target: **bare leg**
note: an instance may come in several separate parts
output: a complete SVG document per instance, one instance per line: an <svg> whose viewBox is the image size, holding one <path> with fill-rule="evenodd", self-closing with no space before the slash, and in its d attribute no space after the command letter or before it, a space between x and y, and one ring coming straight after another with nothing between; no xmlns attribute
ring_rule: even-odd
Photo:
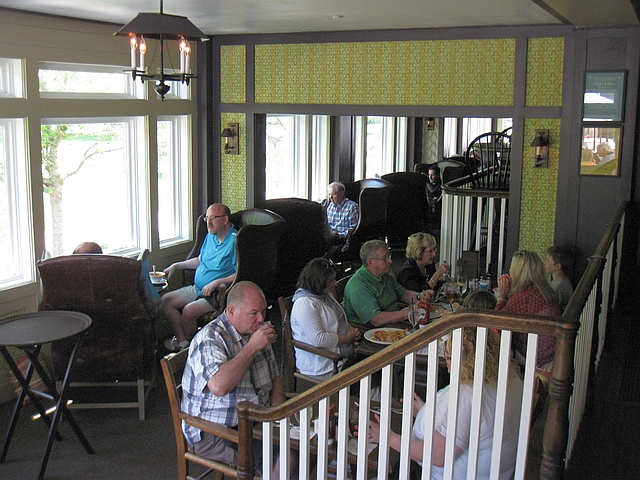
<svg viewBox="0 0 640 480"><path fill-rule="evenodd" d="M200 303L192 302L185 305L182 311L181 322L182 331L185 336L185 339L190 341L197 332L198 327L197 320L206 313ZM181 340L176 334L177 341L181 341Z"/></svg>
<svg viewBox="0 0 640 480"><path fill-rule="evenodd" d="M181 309L188 303L181 294L176 291L173 292L169 292L164 295L162 299L162 309L169 319L173 331L178 341L186 341L191 339L187 337L183 327Z"/></svg>

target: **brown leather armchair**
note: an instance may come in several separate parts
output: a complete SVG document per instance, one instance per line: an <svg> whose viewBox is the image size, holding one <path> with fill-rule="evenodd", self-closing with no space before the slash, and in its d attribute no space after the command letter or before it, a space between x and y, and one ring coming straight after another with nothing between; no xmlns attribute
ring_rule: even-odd
<svg viewBox="0 0 640 480"><path fill-rule="evenodd" d="M322 257L326 254L333 244L334 240L327 218L326 208L317 202L301 198L279 198L265 201L263 207L281 216L286 222L279 246L278 257L277 274L281 295L285 296L293 294L298 277L302 269L311 259Z"/></svg>
<svg viewBox="0 0 640 480"><path fill-rule="evenodd" d="M91 316L92 323L77 353L70 386L71 398L82 395L81 387L91 387L94 394L97 386L127 387L135 390L134 401L118 402L105 390L84 401L80 396L69 408L138 408L141 421L145 418L145 401L154 379L156 371L155 353L156 349L156 338L154 327L161 301L149 278L148 251L144 251L139 260L109 255L73 255L51 258L38 263L42 286L42 299L39 310L68 310L81 312ZM52 358L56 378L63 378L71 350L76 340L55 342L52 346Z"/></svg>

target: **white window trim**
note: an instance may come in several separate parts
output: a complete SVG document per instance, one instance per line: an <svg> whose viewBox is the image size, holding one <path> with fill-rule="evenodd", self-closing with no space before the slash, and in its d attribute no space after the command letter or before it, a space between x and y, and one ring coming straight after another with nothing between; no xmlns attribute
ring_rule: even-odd
<svg viewBox="0 0 640 480"><path fill-rule="evenodd" d="M32 252L34 251L32 208L31 194L28 184L30 176L26 153L26 122L22 119L0 120L0 129L4 130L2 135L4 139L5 147L3 154L5 158L5 185L7 196L8 229L11 251L2 253L13 260L16 274L8 278L0 279L0 289L3 290L35 281L35 263Z"/></svg>
<svg viewBox="0 0 640 480"><path fill-rule="evenodd" d="M106 93L94 92L88 93L84 92L80 93L68 92L46 92L40 91L40 97L46 99L99 99L103 100L114 99L146 99L147 93L146 83L134 80L130 73L123 70L122 66L116 66L92 64L69 63L45 61L39 61L39 70L65 71L89 73L101 73L120 74L123 82L123 89L122 93Z"/></svg>
<svg viewBox="0 0 640 480"><path fill-rule="evenodd" d="M115 250L108 253L125 256L134 255L145 249L150 248L150 210L148 194L149 176L149 161L146 147L148 135L146 127L146 117L105 117L71 118L42 118L42 125L71 124L120 123L124 123L128 131L126 150L128 155L127 168L127 181L128 201L131 215L129 221L130 242L134 247Z"/></svg>
<svg viewBox="0 0 640 480"><path fill-rule="evenodd" d="M171 217L174 224L173 230L179 233L175 237L159 239L160 248L164 248L192 239L192 227L193 223L191 203L192 194L190 145L191 131L191 117L187 115L177 115L173 116L158 116L158 122L169 122L171 126L172 143L171 141L170 163L173 197Z"/></svg>

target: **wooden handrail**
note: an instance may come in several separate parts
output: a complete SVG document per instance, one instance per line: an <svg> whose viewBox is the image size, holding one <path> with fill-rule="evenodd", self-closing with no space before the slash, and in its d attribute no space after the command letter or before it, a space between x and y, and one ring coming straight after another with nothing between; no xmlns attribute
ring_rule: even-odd
<svg viewBox="0 0 640 480"><path fill-rule="evenodd" d="M554 318L529 315L523 315L475 309L464 309L447 315L426 327L345 370L319 385L313 387L277 407L262 407L250 402L242 402L238 404L239 417L248 421L268 422L277 421L313 404L320 398L329 396L390 364L395 362L457 328L482 326L488 328L505 329L517 332L534 333L554 336L556 339L574 336L579 323Z"/></svg>

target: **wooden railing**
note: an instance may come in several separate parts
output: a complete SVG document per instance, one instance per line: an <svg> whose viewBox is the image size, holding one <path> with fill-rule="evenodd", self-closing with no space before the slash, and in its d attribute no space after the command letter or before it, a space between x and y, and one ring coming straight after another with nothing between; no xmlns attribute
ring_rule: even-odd
<svg viewBox="0 0 640 480"><path fill-rule="evenodd" d="M566 460L570 459L575 439L586 407L588 387L592 381L604 344L607 320L609 314L616 302L620 276L620 263L624 232L626 203L621 203L614 214L594 254L588 258L588 265L577 286L563 315L565 321L578 321L580 325L580 334L577 341L574 358L575 368L574 393L571 399L569 415L570 420Z"/></svg>
<svg viewBox="0 0 640 480"><path fill-rule="evenodd" d="M329 402L332 395L339 394L338 413L338 436L335 449L337 460L337 478L346 478L347 458L347 429L349 414L349 386L360 381L360 424L367 424L369 407L368 394L372 374L382 369L381 420L382 430L378 461L378 478L386 478L389 464L389 446L386 442L391 408L392 364L404 361L403 398L412 398L415 381L415 364L416 352L427 346L429 354L427 365L427 403L433 406L436 394L438 355L438 339L454 331L454 340L451 381L452 389L458 381L453 372L456 362L460 362L461 348L455 339L463 327L480 327L479 336L489 328L502 330L501 369L509 368L511 332L524 332L529 334L529 351L535 352L538 334L554 336L556 343L556 355L550 381L550 401L543 442L544 453L541 468L545 473L541 478L550 479L562 478L568 425L568 406L572 389L574 344L578 323L556 319L468 309L450 314L317 386L310 389L277 407L259 407L249 402L241 402L238 406L240 448L238 458L238 478L253 479L253 460L251 450L243 447L252 443L254 421L263 423L263 442L271 448L271 422L279 422L279 433L281 478L288 478L289 448L281 448L289 443L289 418L318 404L320 430L317 442L317 478L326 478L328 459L327 451ZM524 372L524 388L516 464L515 478L524 478L527 459L536 354L530 353ZM412 423L411 402L403 404L402 432L410 432ZM310 456L309 445L300 445L299 450L301 468L308 468ZM400 472L409 471L408 440L400 454ZM367 456L358 456L357 478L367 478ZM306 438L308 433L308 414L302 413L300 438ZM264 478L270 478L270 456L266 454L262 470ZM451 469L454 461L452 448L448 460ZM300 471L300 478L309 478L308 471ZM501 382L506 382L506 375L501 375Z"/></svg>
<svg viewBox="0 0 640 480"><path fill-rule="evenodd" d="M238 404L239 424L238 479L252 479L254 474L254 462L251 447L255 422L261 423L264 451L270 453L273 442L280 444L280 478L295 476L289 470L289 460L293 453L289 436L289 419L297 413L301 423L300 442L294 447L299 458L299 478L309 478L312 453L317 463L316 478L327 478L329 457L335 455L336 478L346 478L350 458L347 453L348 425L350 403L349 386L360 382L360 424L367 425L371 376L382 369L381 410L381 432L377 461L378 478L387 479L389 463L388 433L390 426L394 362L404 367L403 398L412 398L415 384L416 351L428 351L426 400L432 416L435 402L438 366L438 338L453 332L451 389L457 389L456 367L461 357L460 336L462 327L478 327L478 339L482 338L488 327L502 331L499 392L504 390L506 366L509 362L512 331L528 333L527 362L524 369L523 394L514 479L525 479L533 396L535 354L538 335L552 335L556 342L556 351L549 384L549 406L544 427L539 479L550 480L561 479L585 408L587 389L603 343L607 314L615 304L619 279L619 261L622 244L625 205L620 205L610 223L606 233L589 263L563 316L557 319L477 310L460 310L446 316L341 373L276 407L260 407L248 402ZM403 439L399 463L400 478L407 478L409 464L408 441L412 420L410 401L403 405L401 432ZM335 447L329 448L329 404L338 394L338 422ZM317 445L313 448L308 440L311 407L315 407L319 416ZM369 478L367 455L358 455L356 462L356 479ZM448 441L444 478L451 478L453 471L453 443ZM432 431L426 429L423 467L429 470ZM263 478L271 478L271 456L265 453L262 466ZM495 461L500 462L500 444L494 441L492 469ZM273 438L273 422L280 426L277 442ZM364 451L366 438L362 437L358 451ZM503 398L498 400L497 412L504 403ZM494 428L501 428L499 416ZM471 422L479 422L475 415ZM578 327L581 333L576 341Z"/></svg>

